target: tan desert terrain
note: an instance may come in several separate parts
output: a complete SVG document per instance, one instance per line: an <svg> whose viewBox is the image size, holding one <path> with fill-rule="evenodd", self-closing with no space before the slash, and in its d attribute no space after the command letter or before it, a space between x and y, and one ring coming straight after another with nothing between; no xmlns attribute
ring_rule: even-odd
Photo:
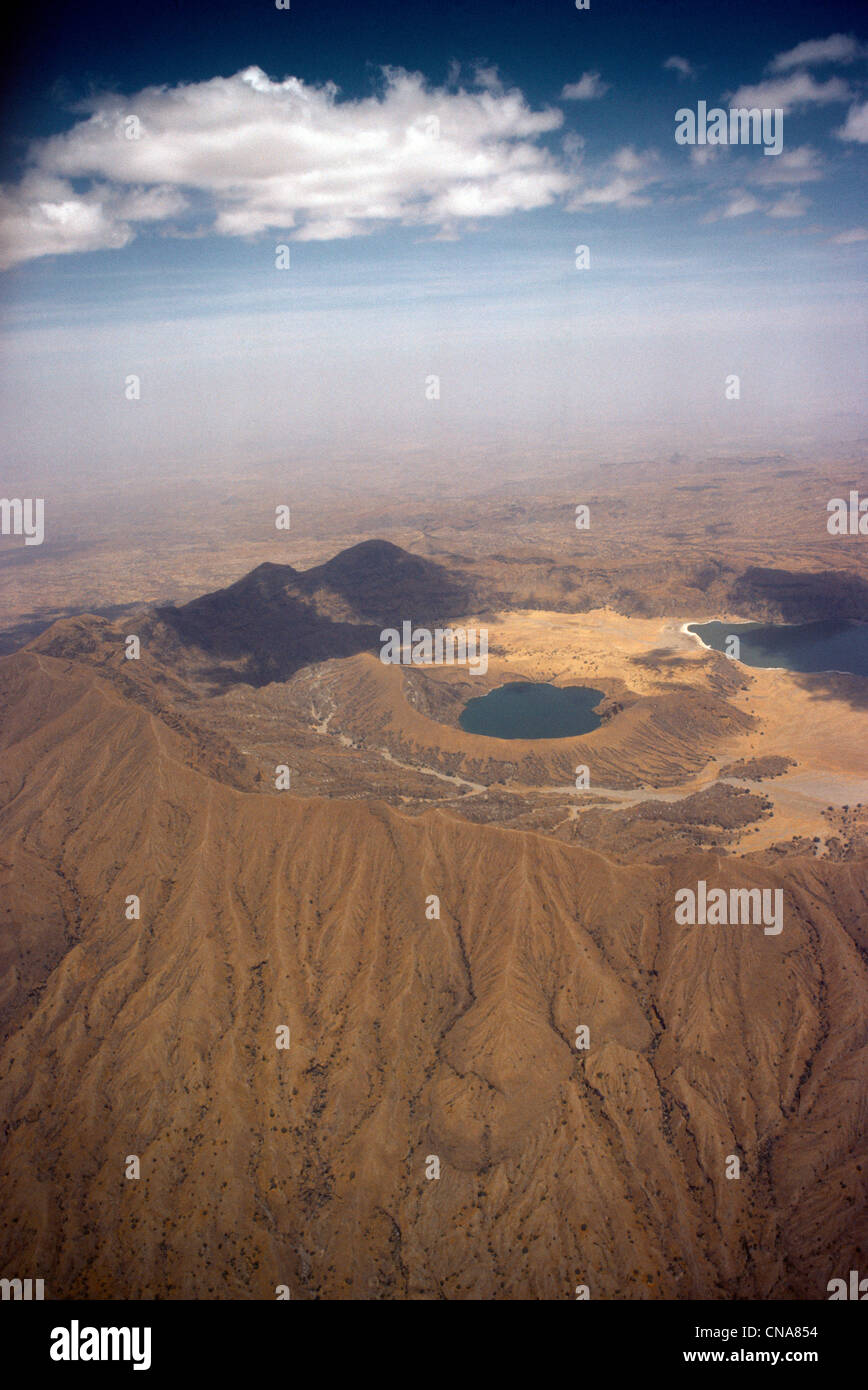
<svg viewBox="0 0 868 1390"><path fill-rule="evenodd" d="M458 555L459 502L448 541L416 532L415 550L372 539L292 564L259 556L209 589L113 612L52 614L47 590L35 633L17 628L0 660L0 1112L3 1123L0 1271L46 1277L51 1298L272 1298L279 1284L301 1299L572 1299L580 1283L599 1299L825 1299L828 1279L865 1262L866 952L868 948L868 683L861 677L751 669L705 648L682 628L702 619L801 621L830 612L865 621L868 563L820 542L797 570L784 566L785 534L715 540L703 528L734 525L713 487L707 510L672 493L672 525L685 524L685 546L668 563L628 487L619 500L637 525L631 555L601 535L581 557L556 536L564 503L541 509L519 545L492 518L490 551ZM590 685L601 692L599 728L576 739L504 740L465 733L458 718L467 700L514 679ZM489 670L384 665L377 656L380 628L402 618L489 628ZM699 884L782 894L783 924L684 925L675 920L676 893ZM141 658L124 659L129 633L140 636ZM290 788L276 789L277 766L290 770Z"/></svg>

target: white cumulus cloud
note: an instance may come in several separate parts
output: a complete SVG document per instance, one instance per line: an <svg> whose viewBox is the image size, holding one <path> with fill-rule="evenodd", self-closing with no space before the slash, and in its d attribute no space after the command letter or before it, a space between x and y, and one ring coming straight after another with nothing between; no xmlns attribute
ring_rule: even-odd
<svg viewBox="0 0 868 1390"><path fill-rule="evenodd" d="M584 72L578 82L565 85L561 93L561 100L590 100L600 98L610 89L610 85L602 81L599 72Z"/></svg>
<svg viewBox="0 0 868 1390"><path fill-rule="evenodd" d="M125 245L142 222L172 222L193 193L211 208L215 233L239 237L272 230L308 241L360 235L391 223L426 227L448 235L458 223L546 206L569 191L573 179L541 139L562 125L563 113L557 109L531 110L520 90L504 90L492 72L479 72L470 88L430 88L421 75L387 68L380 91L368 98L341 100L334 84L310 85L295 77L273 82L258 66L228 77L170 87L150 87L130 97L106 95L91 102L90 114L67 132L33 144L22 182L0 191L0 267L47 254ZM74 186L90 181L86 193L73 193Z"/></svg>
<svg viewBox="0 0 868 1390"><path fill-rule="evenodd" d="M84 194L76 193L67 180L30 171L16 188L0 189L0 268L5 269L19 260L72 251L89 251L107 247L120 248L133 238L133 230L119 213L109 190L95 188Z"/></svg>
<svg viewBox="0 0 868 1390"><path fill-rule="evenodd" d="M843 102L851 99L852 93L847 84L838 77L829 78L826 82L819 82L808 72L797 72L789 76L739 88L730 99L730 106L791 110L813 105Z"/></svg>
<svg viewBox="0 0 868 1390"><path fill-rule="evenodd" d="M854 105L849 111L844 126L835 133L842 139L854 141L860 143L868 143L868 102Z"/></svg>
<svg viewBox="0 0 868 1390"><path fill-rule="evenodd" d="M760 202L750 193L742 192L734 196L722 212L721 216L728 219L747 215L759 210L761 206Z"/></svg>
<svg viewBox="0 0 868 1390"><path fill-rule="evenodd" d="M859 244L868 240L868 228L862 228L860 227L847 230L837 234L830 239L832 244L843 245Z"/></svg>
<svg viewBox="0 0 868 1390"><path fill-rule="evenodd" d="M768 66L769 71L777 73L789 71L797 67L833 63L847 64L854 61L864 55L865 50L862 44L852 36L835 34L826 38L804 41L793 48L777 55Z"/></svg>
<svg viewBox="0 0 868 1390"><path fill-rule="evenodd" d="M588 185L575 192L567 206L568 211L582 211L612 206L626 211L647 206L653 201L648 195L649 188L663 177L659 163L659 158L653 150L639 154L632 147L628 146L620 149L607 163L603 171L603 181Z"/></svg>
<svg viewBox="0 0 868 1390"><path fill-rule="evenodd" d="M695 70L688 60L678 55L671 55L662 65L664 69L675 71L683 78L692 78L696 76Z"/></svg>
<svg viewBox="0 0 868 1390"><path fill-rule="evenodd" d="M754 173L755 181L765 185L782 184L797 184L817 181L826 176L821 156L815 148L806 145L784 150L778 157L757 162Z"/></svg>
<svg viewBox="0 0 868 1390"><path fill-rule="evenodd" d="M801 193L796 190L790 190L782 195L777 201L768 208L768 216L775 218L787 218L803 216L810 205L810 201Z"/></svg>

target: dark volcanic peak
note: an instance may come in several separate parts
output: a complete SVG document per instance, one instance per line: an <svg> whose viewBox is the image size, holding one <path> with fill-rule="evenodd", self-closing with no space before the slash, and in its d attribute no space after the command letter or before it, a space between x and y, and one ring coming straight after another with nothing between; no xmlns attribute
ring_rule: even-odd
<svg viewBox="0 0 868 1390"><path fill-rule="evenodd" d="M293 580L297 580L302 573L290 565L271 562L263 562L224 590L214 592L250 592L268 594L276 592Z"/></svg>
<svg viewBox="0 0 868 1390"><path fill-rule="evenodd" d="M441 564L412 554L388 541L373 539L346 549L322 565L305 572L299 579L303 591L331 590L351 604L360 617L392 623L404 618L415 621L434 612L440 616L456 615L472 604L472 596L467 585Z"/></svg>
<svg viewBox="0 0 868 1390"><path fill-rule="evenodd" d="M399 565L404 562L420 559L390 541L374 538L358 543L339 552L329 560L306 573L311 574L316 572L336 575L362 573L373 565Z"/></svg>
<svg viewBox="0 0 868 1390"><path fill-rule="evenodd" d="M157 608L155 619L182 647L199 649L215 662L208 674L220 683L242 680L257 685L287 678L304 665L379 647L380 630L407 620L429 626L460 617L472 603L472 591L440 564L413 555L388 542L374 539L347 549L324 564L301 573L288 565L264 563L227 588L202 596L181 607Z"/></svg>

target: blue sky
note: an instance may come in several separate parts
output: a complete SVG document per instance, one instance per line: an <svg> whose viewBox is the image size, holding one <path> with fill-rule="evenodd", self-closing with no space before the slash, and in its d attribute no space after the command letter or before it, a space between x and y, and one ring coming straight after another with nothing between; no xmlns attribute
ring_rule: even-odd
<svg viewBox="0 0 868 1390"><path fill-rule="evenodd" d="M9 465L36 481L92 463L112 473L220 463L343 457L478 452L590 456L691 451L839 448L864 434L865 147L868 140L866 44L855 5L592 3L587 12L564 0L530 4L332 4L292 0L292 6L202 4L66 9L20 36L7 61L0 233L3 377L0 418L11 441ZM699 148L675 144L675 111L699 103L782 108L784 151L770 158L758 146ZM131 372L142 379L141 400L127 402L122 385ZM740 375L739 402L723 397L728 374ZM576 269L575 246L590 247L590 268ZM289 246L289 270L276 269L276 246ZM429 376L440 377L439 400L425 395Z"/></svg>

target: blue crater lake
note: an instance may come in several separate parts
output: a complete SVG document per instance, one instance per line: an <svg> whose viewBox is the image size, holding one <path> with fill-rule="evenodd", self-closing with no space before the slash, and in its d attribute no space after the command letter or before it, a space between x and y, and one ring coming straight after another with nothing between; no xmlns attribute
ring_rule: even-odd
<svg viewBox="0 0 868 1390"><path fill-rule="evenodd" d="M688 624L688 631L697 635L708 646L717 651L726 651L726 638L737 636L741 645L738 660L747 666L765 668L776 667L802 673L837 671L868 677L868 624L847 620L821 620L798 625L728 624L716 621L702 624Z"/></svg>
<svg viewBox="0 0 868 1390"><path fill-rule="evenodd" d="M459 718L460 728L469 733L505 739L546 739L572 737L588 733L599 727L602 721L592 710L606 697L602 691L580 686L557 687L543 683L514 682L495 689L484 696L468 701Z"/></svg>

